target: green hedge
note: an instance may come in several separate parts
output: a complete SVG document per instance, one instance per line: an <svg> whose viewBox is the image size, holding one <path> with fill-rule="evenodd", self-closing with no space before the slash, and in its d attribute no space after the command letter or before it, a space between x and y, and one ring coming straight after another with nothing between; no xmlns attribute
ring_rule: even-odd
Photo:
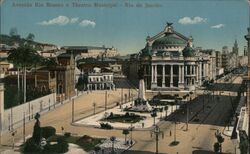
<svg viewBox="0 0 250 154"><path fill-rule="evenodd" d="M42 129L42 137L46 138L46 139L50 137L55 135L56 133L56 129L55 128L51 126L46 126L48 127L44 127L40 128Z"/></svg>

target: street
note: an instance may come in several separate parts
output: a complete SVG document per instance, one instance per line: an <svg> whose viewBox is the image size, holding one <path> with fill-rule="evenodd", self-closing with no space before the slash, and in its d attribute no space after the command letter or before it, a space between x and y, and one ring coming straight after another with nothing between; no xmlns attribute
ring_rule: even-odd
<svg viewBox="0 0 250 154"><path fill-rule="evenodd" d="M227 118L231 111L231 106L230 99L228 95L230 93L223 93L223 95L218 95L219 99L212 100L212 96L205 96L204 102L205 108L203 113L203 96L198 92L200 96L192 101L189 105L190 111L188 130L186 132L186 116L185 112L179 111L173 115L177 121L176 130L176 138L179 144L173 147L171 143L174 139L174 123L171 117L166 121L161 121L159 124L160 128L164 133L164 138L159 137L159 153L166 153L173 154L178 152L178 154L205 153L203 152L213 151L213 145L216 140L214 134L216 130L220 130L222 132L226 125ZM55 127L58 133L62 133L61 127L64 127L64 132L71 132L72 134L85 135L90 135L98 137L108 137L115 136L118 138L125 138L121 130L106 130L89 127L85 127L75 126L71 124L72 116L72 110L71 112L72 103L70 102L57 108L52 111L41 116L41 126L51 126ZM99 112L104 109L104 105L105 91L94 91L86 95L82 95L75 99L75 119L80 119L93 113L93 102L95 102L97 107L95 112ZM155 152L155 138L150 136L150 131L137 131L133 133L133 138L136 142L134 146L127 153L134 153L131 151L142 151ZM128 88L117 88L117 91L108 91L108 105L110 106L114 105L121 100L120 95L123 90L123 94L128 94L129 90ZM11 148L12 142L11 132L2 136L2 150ZM229 137L224 136L225 140L223 144L223 152L231 153L235 150L233 144ZM237 77L233 82L236 86L231 86L230 91L237 91L242 80L241 77ZM34 122L34 120L26 125L26 135L32 134ZM22 128L18 128L15 137L15 141L22 140ZM135 95L138 93L134 90L130 91ZM227 89L222 89L229 91L228 87ZM171 136L169 135L171 130Z"/></svg>

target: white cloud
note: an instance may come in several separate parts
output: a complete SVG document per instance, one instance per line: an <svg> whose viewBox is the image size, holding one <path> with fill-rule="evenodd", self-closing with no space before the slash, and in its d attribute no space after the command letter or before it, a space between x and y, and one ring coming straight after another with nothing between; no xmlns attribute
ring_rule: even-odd
<svg viewBox="0 0 250 154"><path fill-rule="evenodd" d="M212 29L219 29L225 27L225 25L223 24L219 24L217 25L211 26Z"/></svg>
<svg viewBox="0 0 250 154"><path fill-rule="evenodd" d="M70 20L68 17L64 16L58 16L58 17L51 19L51 20L39 22L38 24L46 26L49 25L61 25L62 26L67 24L71 21Z"/></svg>
<svg viewBox="0 0 250 154"><path fill-rule="evenodd" d="M74 24L78 22L79 18L78 17L72 18L71 18L64 16L58 16L58 17L51 19L47 21L43 21L38 23L40 25L48 26L49 25L59 25L61 26L66 25L70 23L70 24Z"/></svg>
<svg viewBox="0 0 250 154"><path fill-rule="evenodd" d="M79 19L78 17L74 17L76 18L72 18L70 21L71 24L77 23Z"/></svg>
<svg viewBox="0 0 250 154"><path fill-rule="evenodd" d="M78 24L83 27L92 26L90 27L94 28L96 24L94 21L88 20L83 20Z"/></svg>
<svg viewBox="0 0 250 154"><path fill-rule="evenodd" d="M57 17L52 19L45 21L47 20L37 23L37 24L45 26L54 25L58 25L63 26L69 24L74 24L79 23L79 24L79 26L84 27L85 27L89 26L94 28L96 25L97 24L93 21L89 20L83 20L80 22L79 22L79 18L78 17L70 18L66 16L59 16Z"/></svg>
<svg viewBox="0 0 250 154"><path fill-rule="evenodd" d="M180 19L179 19L178 23L185 25L191 24L195 24L204 23L208 20L206 18L202 18L202 17L197 16L193 18L189 17L184 17Z"/></svg>

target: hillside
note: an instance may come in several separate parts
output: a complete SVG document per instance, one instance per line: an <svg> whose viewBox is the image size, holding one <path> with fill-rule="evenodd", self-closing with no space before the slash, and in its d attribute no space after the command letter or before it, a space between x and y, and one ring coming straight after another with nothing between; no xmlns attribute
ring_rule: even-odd
<svg viewBox="0 0 250 154"><path fill-rule="evenodd" d="M12 37L8 35L2 34L0 36L0 44L5 44L10 46L24 44L25 42L28 43L32 46L34 46L34 48L38 50L42 50L44 46L54 46L56 45L50 44L42 43L30 40L24 39L26 38L22 38L18 35L16 36L12 36Z"/></svg>

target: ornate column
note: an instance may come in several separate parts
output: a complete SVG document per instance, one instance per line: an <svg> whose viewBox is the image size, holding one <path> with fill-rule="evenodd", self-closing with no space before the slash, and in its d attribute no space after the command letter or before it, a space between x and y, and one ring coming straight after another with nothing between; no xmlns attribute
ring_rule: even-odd
<svg viewBox="0 0 250 154"><path fill-rule="evenodd" d="M178 86L179 88L179 83L181 83L181 65L179 65L178 69L179 67L178 72Z"/></svg>
<svg viewBox="0 0 250 154"><path fill-rule="evenodd" d="M165 65L162 65L162 70L163 68L162 73L163 71L162 76L162 87L165 87Z"/></svg>
<svg viewBox="0 0 250 154"><path fill-rule="evenodd" d="M196 75L195 80L196 84L198 80L198 70L197 72L198 68L196 64L195 67L195 77Z"/></svg>
<svg viewBox="0 0 250 154"><path fill-rule="evenodd" d="M187 66L185 66L185 75L187 75Z"/></svg>
<svg viewBox="0 0 250 154"><path fill-rule="evenodd" d="M170 73L170 87L173 87L173 65L169 65L171 66Z"/></svg>
<svg viewBox="0 0 250 154"><path fill-rule="evenodd" d="M206 67L206 63L204 63L203 68L204 76L206 79L207 73L206 71L207 71Z"/></svg>
<svg viewBox="0 0 250 154"><path fill-rule="evenodd" d="M199 62L199 78L200 76L199 81L200 86L201 85L202 77L202 64L203 63Z"/></svg>
<svg viewBox="0 0 250 154"><path fill-rule="evenodd" d="M154 65L151 65L151 83L154 83Z"/></svg>
<svg viewBox="0 0 250 154"><path fill-rule="evenodd" d="M184 80L185 76L184 71L184 65L182 65L181 69L182 67L182 82L184 85Z"/></svg>
<svg viewBox="0 0 250 154"><path fill-rule="evenodd" d="M155 65L155 82L157 85L157 65Z"/></svg>

